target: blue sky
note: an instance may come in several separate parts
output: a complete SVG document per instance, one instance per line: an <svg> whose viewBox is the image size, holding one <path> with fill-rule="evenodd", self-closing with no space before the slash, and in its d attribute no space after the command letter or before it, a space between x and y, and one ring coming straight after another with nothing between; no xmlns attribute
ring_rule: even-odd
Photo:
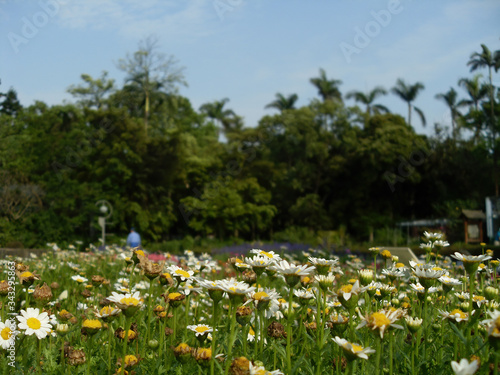
<svg viewBox="0 0 500 375"><path fill-rule="evenodd" d="M85 73L97 78L104 69L121 85L125 76L116 67L116 61L137 50L139 40L153 34L158 36L162 53L174 55L184 69L189 88L182 87L180 93L189 98L195 108L206 102L229 98L228 107L245 118L245 126L255 126L262 116L274 112L263 107L273 100L276 93L299 94L299 105L307 105L318 94L308 80L318 75L319 68L324 68L329 78L342 80L341 90L344 94L352 90L366 91L378 85L390 89L400 77L409 83L422 82L426 87L414 103L426 114L428 125L424 130L415 116L413 124L418 132L432 134L435 121L449 125L449 116L445 105L434 98L435 94L445 92L453 85L463 98L465 93L456 86L459 78L472 76L466 64L471 53L479 50L482 42L492 50L500 50L500 3L496 0L442 0L438 1L376 0L142 0L0 0L0 92L14 86L23 105L30 105L37 99L52 105L74 100L65 90L71 85L80 83L80 75ZM406 105L391 94L379 101L395 112L406 116ZM347 45L358 50L347 57L341 47ZM500 72L493 77L500 86ZM360 30L366 37L360 39Z"/></svg>

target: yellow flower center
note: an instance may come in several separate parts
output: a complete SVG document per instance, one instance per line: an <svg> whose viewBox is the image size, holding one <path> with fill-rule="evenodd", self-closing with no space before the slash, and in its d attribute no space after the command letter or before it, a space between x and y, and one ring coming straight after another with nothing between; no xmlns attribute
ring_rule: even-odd
<svg viewBox="0 0 500 375"><path fill-rule="evenodd" d="M261 251L260 255L264 255L268 257L269 258L273 258L273 255L267 252L263 251Z"/></svg>
<svg viewBox="0 0 500 375"><path fill-rule="evenodd" d="M381 252L381 256L385 258L390 258L392 256L389 250L384 250Z"/></svg>
<svg viewBox="0 0 500 375"><path fill-rule="evenodd" d="M9 327L5 327L1 332L1 334L0 334L4 341L5 339L6 341L10 339L12 335L12 332L10 328Z"/></svg>
<svg viewBox="0 0 500 375"><path fill-rule="evenodd" d="M279 303L283 304L287 302L285 299L281 298L279 298L278 301Z"/></svg>
<svg viewBox="0 0 500 375"><path fill-rule="evenodd" d="M351 344L352 348L352 351L355 353L361 352L364 349L359 345L355 344Z"/></svg>
<svg viewBox="0 0 500 375"><path fill-rule="evenodd" d="M475 301L484 301L485 299L485 297L481 296L474 296L473 299Z"/></svg>
<svg viewBox="0 0 500 375"><path fill-rule="evenodd" d="M466 314L459 309L456 309L452 310L450 314L455 316L458 315L461 319L465 319L467 316Z"/></svg>
<svg viewBox="0 0 500 375"><path fill-rule="evenodd" d="M378 328L380 328L391 324L391 322L384 313L376 312L371 315L371 321L372 325Z"/></svg>
<svg viewBox="0 0 500 375"><path fill-rule="evenodd" d="M41 325L41 321L36 318L30 317L32 318L27 319L27 321L26 323L28 327L34 330L36 330L40 329Z"/></svg>
<svg viewBox="0 0 500 375"><path fill-rule="evenodd" d="M190 276L190 275L187 271L181 270L176 270L175 273L184 277L189 278Z"/></svg>
<svg viewBox="0 0 500 375"><path fill-rule="evenodd" d="M269 295L267 293L263 292L259 292L255 293L253 298L256 300L260 300L264 298L269 297Z"/></svg>
<svg viewBox="0 0 500 375"><path fill-rule="evenodd" d="M169 293L168 298L168 299L173 300L171 299L175 299L181 296L181 294L176 292L172 293Z"/></svg>
<svg viewBox="0 0 500 375"><path fill-rule="evenodd" d="M138 250L134 253L136 253L136 255L145 256L144 252L142 250Z"/></svg>
<svg viewBox="0 0 500 375"><path fill-rule="evenodd" d="M254 330L250 327L249 332L250 335L255 336L255 334Z"/></svg>
<svg viewBox="0 0 500 375"><path fill-rule="evenodd" d="M443 270L442 269L442 268L435 266L437 267L432 267L432 270L439 271Z"/></svg>
<svg viewBox="0 0 500 375"><path fill-rule="evenodd" d="M21 277L26 278L32 277L34 275L30 272L26 271L27 272L23 272L21 275Z"/></svg>
<svg viewBox="0 0 500 375"><path fill-rule="evenodd" d="M208 331L210 329L206 326L198 326L200 327L196 327L195 330L196 332L201 333Z"/></svg>
<svg viewBox="0 0 500 375"><path fill-rule="evenodd" d="M395 267L398 268L403 268L406 266L402 263L398 263L400 262L396 263Z"/></svg>
<svg viewBox="0 0 500 375"><path fill-rule="evenodd" d="M136 306L139 304L139 300L135 299L137 298L129 297L125 297L120 300L120 301L122 304L130 306Z"/></svg>
<svg viewBox="0 0 500 375"><path fill-rule="evenodd" d="M102 328L102 325L100 321L98 320L85 320L83 323L83 327L88 328L94 329L98 329Z"/></svg>
<svg viewBox="0 0 500 375"><path fill-rule="evenodd" d="M128 339L134 339L136 337L136 333L132 330L129 330L127 335ZM125 333L123 330L120 334L120 336L123 340L124 339Z"/></svg>
<svg viewBox="0 0 500 375"><path fill-rule="evenodd" d="M350 293L352 290L353 285L349 284L348 284L346 285L345 285L340 288L340 292L343 293Z"/></svg>
<svg viewBox="0 0 500 375"><path fill-rule="evenodd" d="M134 363L138 361L137 357L133 355L126 355L125 358L125 364L128 365L131 363Z"/></svg>
<svg viewBox="0 0 500 375"><path fill-rule="evenodd" d="M107 315L112 313L115 309L113 307L109 306L107 306L103 307L100 311L100 314L103 315Z"/></svg>

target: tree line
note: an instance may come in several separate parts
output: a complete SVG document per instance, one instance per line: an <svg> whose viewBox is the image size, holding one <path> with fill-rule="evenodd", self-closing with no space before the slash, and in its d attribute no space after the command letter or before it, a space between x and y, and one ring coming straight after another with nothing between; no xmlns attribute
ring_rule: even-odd
<svg viewBox="0 0 500 375"><path fill-rule="evenodd" d="M330 78L324 68L309 82L318 89L318 97L297 108L298 95L277 93L265 108L276 110L262 117L256 126L245 126L243 119L231 109L228 98L206 103L195 110L188 98L179 94L179 88L186 84L184 70L174 57L162 54L155 39L147 38L139 44L138 50L118 61L118 67L126 73L126 79L120 87L105 71L98 79L82 73L80 83L67 88L76 100L74 104L47 105L42 100L23 107L12 87L0 96L0 247L18 240L27 247L42 246L47 242L96 241L99 236L96 218L100 215L96 202L104 198L112 204L114 212L108 226L110 232L124 236L133 225L150 244L188 236L214 236L220 239L272 239L279 235L330 230L344 231L355 241L375 241L378 233L402 220L439 217L456 218L462 208L482 208L485 196L498 195L500 91L492 79L500 68L500 51L492 51L484 45L463 60L470 68L471 76L462 78L446 92L435 94L450 110L451 129L436 123L433 136L417 134L413 127L415 116L425 125L425 112L414 104L425 88L422 82L410 83L401 78L390 87L376 87L367 92L357 91L342 93L342 80ZM401 116L377 102L381 96L394 94L407 104L409 110Z"/></svg>

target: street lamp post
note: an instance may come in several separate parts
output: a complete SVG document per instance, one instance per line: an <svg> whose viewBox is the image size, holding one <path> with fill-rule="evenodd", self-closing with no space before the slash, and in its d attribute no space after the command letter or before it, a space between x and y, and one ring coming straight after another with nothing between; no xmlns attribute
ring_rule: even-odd
<svg viewBox="0 0 500 375"><path fill-rule="evenodd" d="M100 227L101 225L102 231L102 244L105 249L106 224L106 219L110 218L112 216L113 210L111 205L108 201L104 200L100 200L96 202L96 206L98 206L100 211L102 215L98 219L98 223Z"/></svg>

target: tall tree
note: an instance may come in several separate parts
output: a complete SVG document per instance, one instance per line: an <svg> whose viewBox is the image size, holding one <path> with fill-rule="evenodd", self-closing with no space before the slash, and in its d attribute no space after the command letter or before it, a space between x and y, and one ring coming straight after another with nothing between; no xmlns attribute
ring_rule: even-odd
<svg viewBox="0 0 500 375"><path fill-rule="evenodd" d="M457 93L454 88L450 88L449 92L436 94L435 97L436 99L444 101L448 107L450 111L452 126L452 136L455 137L457 128L456 127L456 120L461 114L458 109L459 103L457 100Z"/></svg>
<svg viewBox="0 0 500 375"><path fill-rule="evenodd" d="M200 106L200 112L207 116L209 118L216 121L219 126L226 132L237 129L242 127L241 118L231 109L224 108L229 101L228 97L221 100L217 100L209 103L206 103Z"/></svg>
<svg viewBox="0 0 500 375"><path fill-rule="evenodd" d="M17 93L12 87L5 93L0 93L0 99L3 98L3 99L0 103L0 113L6 114L10 116L16 116L18 112L22 109L22 107L17 97ZM0 83L1 85L1 80Z"/></svg>
<svg viewBox="0 0 500 375"><path fill-rule="evenodd" d="M497 166L498 162L498 153L496 143L497 133L496 126L497 128L494 106L495 108L494 88L492 78L492 69L494 68L496 72L500 66L500 52L498 51L492 53L486 45L482 44L481 45L482 52L475 52L471 54L469 61L467 64L470 68L471 72L481 68L488 68L490 102L489 105L490 110L489 117L491 140L493 147L493 161L495 188L495 195L498 196L500 192L499 189Z"/></svg>
<svg viewBox="0 0 500 375"><path fill-rule="evenodd" d="M151 96L156 92L160 91L169 94L177 93L179 85L187 85L183 74L184 68L178 66L178 62L172 55L168 56L159 51L158 38L150 36L139 43L139 49L133 55L129 55L124 59L120 59L118 63L118 68L126 73L126 83L134 89L144 97L144 117L145 133L147 136L148 122L150 111L150 104Z"/></svg>
<svg viewBox="0 0 500 375"><path fill-rule="evenodd" d="M84 81L84 85L72 85L66 90L75 97L80 98L80 102L86 107L95 107L98 109L102 107L106 95L114 90L114 79L107 79L108 73L107 71L103 71L100 78L94 80L89 74L82 74L80 78Z"/></svg>
<svg viewBox="0 0 500 375"><path fill-rule="evenodd" d="M372 110L375 114L384 113L388 113L390 112L388 108L380 104L374 104L374 101L379 97L388 93L382 86L377 86L372 90L366 93L359 91L352 91L346 94L347 99L353 98L355 101L365 105L366 106L365 117L365 125L372 114Z"/></svg>
<svg viewBox="0 0 500 375"><path fill-rule="evenodd" d="M313 84L318 90L319 95L322 97L323 101L336 99L338 100L342 100L342 96L339 87L342 83L342 81L333 79L333 80L328 79L326 73L324 69L320 68L319 73L319 77L309 79L312 85Z"/></svg>
<svg viewBox="0 0 500 375"><path fill-rule="evenodd" d="M492 69L494 68L496 72L500 67L500 50L492 53L486 45L481 44L482 52L475 52L471 54L469 61L467 64L470 68L471 72L481 68L488 68L489 85L490 97L491 103L494 103L494 91L492 77ZM493 112L493 106L491 107L492 120L494 115Z"/></svg>
<svg viewBox="0 0 500 375"><path fill-rule="evenodd" d="M279 93L276 94L276 99L270 103L265 106L265 108L273 108L278 110L281 112L285 111L283 110L295 109L295 103L296 103L298 99L298 95L296 94L295 93L285 97L283 94Z"/></svg>
<svg viewBox="0 0 500 375"><path fill-rule="evenodd" d="M420 91L424 89L424 85L422 83L418 82L412 85L410 84L406 84L403 79L398 79L395 86L391 90L391 92L399 97L408 104L408 124L411 125L411 114L413 109L419 116L423 125L426 126L426 120L424 114L422 110L412 104L418 95Z"/></svg>
<svg viewBox="0 0 500 375"><path fill-rule="evenodd" d="M476 111L478 111L480 102L485 99L488 95L489 89L488 85L481 83L482 74L477 74L471 79L463 78L458 81L458 85L464 88L469 96L469 99L464 99L459 102L459 105L468 105L472 107Z"/></svg>

